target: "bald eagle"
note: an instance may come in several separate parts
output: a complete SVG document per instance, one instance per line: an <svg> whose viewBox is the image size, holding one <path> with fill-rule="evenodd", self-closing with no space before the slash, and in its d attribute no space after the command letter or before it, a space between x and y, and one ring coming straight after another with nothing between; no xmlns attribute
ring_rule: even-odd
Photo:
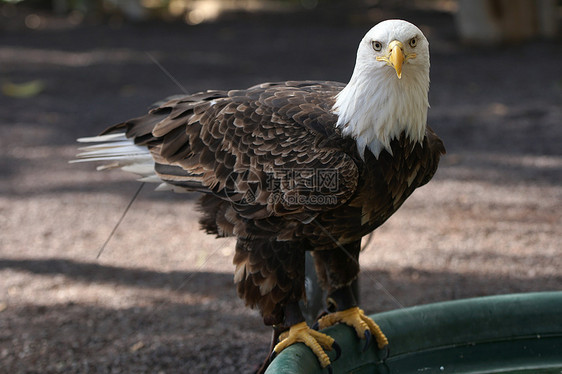
<svg viewBox="0 0 562 374"><path fill-rule="evenodd" d="M427 39L415 25L401 20L387 20L374 26L360 42L354 71L348 84L326 81L292 81L260 84L246 89L225 91L213 90L169 99L143 116L112 126L97 137L78 139L83 142L102 143L83 147L77 161L104 161L100 169L119 168L140 175L142 180L161 183L157 189L200 192L201 227L208 233L221 237L236 236L234 279L238 293L248 306L259 309L266 325L274 325L280 340L273 348L272 357L294 342L304 342L316 355L321 366L330 369L330 360L325 351L338 347L334 339L307 326L297 303L305 297L305 251L312 251L319 280L326 291L333 312L319 319L320 329L339 322L349 325L368 343L374 337L380 349L389 343L381 330L357 305L350 287L358 275L361 238L383 224L415 190L431 179L445 150L442 142L427 125L429 78L429 49Z"/></svg>

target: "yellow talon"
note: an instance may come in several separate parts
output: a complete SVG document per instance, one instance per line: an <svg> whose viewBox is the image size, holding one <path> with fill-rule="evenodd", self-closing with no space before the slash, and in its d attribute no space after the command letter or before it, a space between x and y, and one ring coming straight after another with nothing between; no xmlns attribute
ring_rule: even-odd
<svg viewBox="0 0 562 374"><path fill-rule="evenodd" d="M338 323L344 323L354 328L359 338L365 338L365 331L370 331L374 336L377 342L378 348L381 349L387 345L388 345L388 340L378 325L370 318L364 314L364 311L357 307L353 307L342 311L331 313L319 319L318 324L320 330Z"/></svg>
<svg viewBox="0 0 562 374"><path fill-rule="evenodd" d="M303 343L310 348L317 357L323 369L331 363L329 358L323 349L331 350L335 340L332 337L309 328L306 322L301 322L290 327L289 331L287 331L280 335L280 342L274 347L273 351L277 354L292 344L299 342Z"/></svg>

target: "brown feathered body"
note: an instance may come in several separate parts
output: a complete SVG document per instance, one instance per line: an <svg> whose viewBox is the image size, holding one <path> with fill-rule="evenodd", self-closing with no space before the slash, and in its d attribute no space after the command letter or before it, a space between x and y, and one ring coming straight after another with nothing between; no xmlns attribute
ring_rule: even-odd
<svg viewBox="0 0 562 374"><path fill-rule="evenodd" d="M147 115L118 124L106 130L104 134L123 132L138 145L147 147L155 163L154 168L157 176L174 190L198 191L203 193L199 202L202 229L219 237L237 236L234 264L238 294L249 306L259 308L267 324L283 323L283 305L304 298L304 251L313 251L320 280L327 289L336 289L353 282L359 270L357 261L361 238L382 224L397 210L416 188L428 182L436 171L440 156L444 151L442 142L428 126L422 142L412 142L403 134L391 142L392 153L384 149L377 158L367 149L361 158L354 139L342 136L336 125L337 117L332 110L336 95L345 87L342 83L305 81L261 84L244 90L210 91L174 98L151 110Z"/></svg>

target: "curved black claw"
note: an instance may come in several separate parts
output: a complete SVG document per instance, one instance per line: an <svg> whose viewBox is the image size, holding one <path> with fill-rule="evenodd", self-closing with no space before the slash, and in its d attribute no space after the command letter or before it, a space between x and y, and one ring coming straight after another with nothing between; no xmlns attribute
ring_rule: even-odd
<svg viewBox="0 0 562 374"><path fill-rule="evenodd" d="M310 327L314 330L318 331L319 329L319 322L317 321Z"/></svg>
<svg viewBox="0 0 562 374"><path fill-rule="evenodd" d="M329 366L326 366L326 370L327 369L329 374L333 374L333 371L331 365L327 365Z"/></svg>
<svg viewBox="0 0 562 374"><path fill-rule="evenodd" d="M370 344L372 338L372 334L371 334L370 330L365 330L364 335L366 340L362 350L362 352L365 352Z"/></svg>
<svg viewBox="0 0 562 374"><path fill-rule="evenodd" d="M339 359L341 355L341 348L338 343L334 341L332 344L332 348L336 351L336 356L333 361L335 361Z"/></svg>
<svg viewBox="0 0 562 374"><path fill-rule="evenodd" d="M390 350L389 345L387 345L381 349L382 355L382 361L383 361L387 360L390 355Z"/></svg>
<svg viewBox="0 0 562 374"><path fill-rule="evenodd" d="M269 358L269 363L271 363L274 359L276 357L277 353L276 351L272 351Z"/></svg>

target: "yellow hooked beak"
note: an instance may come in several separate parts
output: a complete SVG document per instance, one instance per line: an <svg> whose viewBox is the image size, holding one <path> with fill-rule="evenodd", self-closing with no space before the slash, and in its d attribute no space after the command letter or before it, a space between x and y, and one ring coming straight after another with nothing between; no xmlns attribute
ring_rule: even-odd
<svg viewBox="0 0 562 374"><path fill-rule="evenodd" d="M388 49L388 54L384 56L380 56L376 58L379 61L383 61L395 69L398 78L401 79L402 73L402 69L404 62L411 58L415 58L417 54L413 53L405 56L404 49L404 45L400 41L394 40L389 44Z"/></svg>

